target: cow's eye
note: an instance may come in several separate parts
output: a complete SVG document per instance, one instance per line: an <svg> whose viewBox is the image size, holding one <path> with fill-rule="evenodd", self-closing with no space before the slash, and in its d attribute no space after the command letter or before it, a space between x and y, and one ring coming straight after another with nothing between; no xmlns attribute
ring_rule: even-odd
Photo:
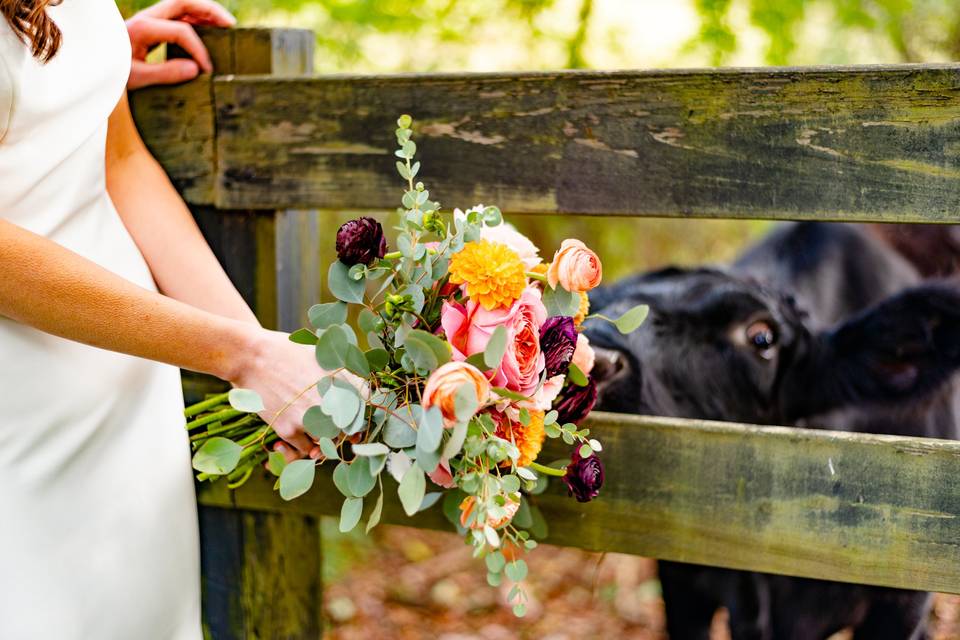
<svg viewBox="0 0 960 640"><path fill-rule="evenodd" d="M772 352L777 343L777 334L773 327L767 321L755 321L746 328L745 335L747 344L755 348L760 355L765 358L770 358L773 354Z"/></svg>

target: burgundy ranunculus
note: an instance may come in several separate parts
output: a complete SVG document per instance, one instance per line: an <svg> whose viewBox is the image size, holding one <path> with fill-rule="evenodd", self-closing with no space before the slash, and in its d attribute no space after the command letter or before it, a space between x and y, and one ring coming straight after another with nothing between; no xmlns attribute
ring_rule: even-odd
<svg viewBox="0 0 960 640"><path fill-rule="evenodd" d="M588 377L588 384L582 387L571 383L565 386L553 407L558 413L557 423L561 425L568 423L579 424L590 412L596 403L597 399L597 390L596 385L592 377Z"/></svg>
<svg viewBox="0 0 960 640"><path fill-rule="evenodd" d="M567 485L570 495L575 497L578 502L588 502L598 496L605 479L604 468L598 456L594 452L588 458L581 458L578 449L575 449L571 457L571 462L566 468L566 473L563 477L563 481Z"/></svg>
<svg viewBox="0 0 960 640"><path fill-rule="evenodd" d="M547 319L540 329L540 346L546 360L546 374L548 378L566 373L576 348L577 334L573 318L566 316L555 316Z"/></svg>
<svg viewBox="0 0 960 640"><path fill-rule="evenodd" d="M374 260L381 258L385 255L387 246L382 227L375 219L368 217L362 217L347 222L339 228L336 237L336 250L340 261L349 266L360 264L370 265Z"/></svg>

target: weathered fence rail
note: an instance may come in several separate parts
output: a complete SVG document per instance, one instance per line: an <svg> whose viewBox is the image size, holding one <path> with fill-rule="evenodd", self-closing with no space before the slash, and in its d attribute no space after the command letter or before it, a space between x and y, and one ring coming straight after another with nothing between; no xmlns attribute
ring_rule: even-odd
<svg viewBox="0 0 960 640"><path fill-rule="evenodd" d="M139 91L133 109L145 138L188 201L216 252L266 325L289 329L300 325L303 309L319 297L319 264L310 249L324 235L316 209L393 209L398 195L391 162L392 123L399 112L412 112L433 193L447 206L487 200L510 212L880 221L960 222L960 65L651 72L307 77L313 45L309 31L256 29L204 33L220 74L177 87ZM590 425L604 437L608 482L602 499L588 505L572 504L556 486L537 500L553 524L548 542L721 566L917 589L960 592L960 442L599 414ZM314 637L319 630L319 538L315 517L340 510L335 489L319 486L303 499L283 504L265 479L255 479L236 492L217 484L201 492L206 618L216 637ZM445 526L437 508L410 522L388 503L384 521L430 527ZM284 596L291 582L304 597Z"/></svg>

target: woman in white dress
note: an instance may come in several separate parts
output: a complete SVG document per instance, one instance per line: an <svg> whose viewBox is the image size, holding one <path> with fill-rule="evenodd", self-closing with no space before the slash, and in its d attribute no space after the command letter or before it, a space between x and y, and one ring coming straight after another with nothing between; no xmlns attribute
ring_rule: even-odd
<svg viewBox="0 0 960 640"><path fill-rule="evenodd" d="M198 535L178 367L208 373L259 392L265 398L267 418L321 374L310 349L289 342L284 334L263 330L214 259L182 201L144 147L133 125L125 94L131 59L130 39L113 0L0 0L0 281L0 638L65 640L195 639L200 637ZM318 454L299 423L307 402L304 398L275 422L289 457Z"/></svg>

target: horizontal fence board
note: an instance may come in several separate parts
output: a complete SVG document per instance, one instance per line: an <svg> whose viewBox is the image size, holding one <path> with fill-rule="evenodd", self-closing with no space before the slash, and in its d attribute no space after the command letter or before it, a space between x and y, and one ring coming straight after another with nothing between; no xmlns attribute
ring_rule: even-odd
<svg viewBox="0 0 960 640"><path fill-rule="evenodd" d="M217 116L218 204L222 207L365 209L393 209L402 187L394 170L394 119L401 113L413 114L425 181L446 208L492 202L511 212L794 219L960 222L960 65L902 65L898 66L629 72L584 72L276 78L234 75L214 80Z"/></svg>
<svg viewBox="0 0 960 640"><path fill-rule="evenodd" d="M566 496L562 483L555 480L546 494L535 498L551 525L548 543L741 569L924 590L960 593L960 442L596 413L590 418L592 433L603 440L608 481L599 500L583 505ZM286 504L272 491L270 479L254 479L235 493L220 484L205 487L199 498L203 504L247 509L337 515L342 501L326 470L310 494ZM394 496L395 484L389 481L383 520L388 523L450 529L437 506L411 520L403 515ZM559 458L562 451L552 444L541 460Z"/></svg>

